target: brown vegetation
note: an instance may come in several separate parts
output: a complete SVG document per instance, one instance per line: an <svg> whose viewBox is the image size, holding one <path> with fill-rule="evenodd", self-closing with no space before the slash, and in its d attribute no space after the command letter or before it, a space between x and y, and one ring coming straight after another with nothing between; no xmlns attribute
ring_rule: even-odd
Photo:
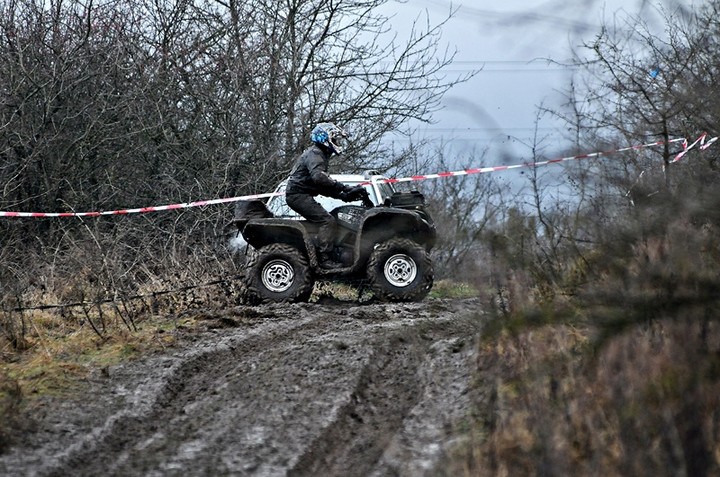
<svg viewBox="0 0 720 477"><path fill-rule="evenodd" d="M484 412L476 416L475 427L468 443L452 460L450 475L715 475L720 468L720 417L718 413L718 353L720 349L720 331L715 323L707 325L684 320L658 320L649 325L628 330L598 349L593 348L591 328L565 325L548 326L515 334L502 334L497 340L483 344L478 365L483 398L476 406Z"/></svg>
<svg viewBox="0 0 720 477"><path fill-rule="evenodd" d="M73 1L0 0L0 210L56 212L106 210L149 206L268 191L287 173L295 155L305 147L309 131L318 121L338 121L356 135L346 159L334 165L339 168L388 168L406 157L406 150L388 155L376 141L386 132L405 128L410 119L427 119L453 81L446 81L436 74L453 56L438 54L439 25L418 26L406 41L385 41L387 19L374 11L384 0L357 3L307 0L292 1L280 9L276 1L213 2L203 1L159 2L129 0L102 4ZM0 219L0 387L1 442L22 394L34 393L17 365L40 369L48 376L68 363L69 374L84 372L75 366L87 347L131 349L154 316L175 317L201 305L219 307L236 299L235 282L242 260L229 246L231 206L124 217L77 219Z"/></svg>
<svg viewBox="0 0 720 477"><path fill-rule="evenodd" d="M720 202L717 146L673 164L671 146L578 165L566 170L574 201L548 200L541 173L530 174L529 207L506 207L501 189L489 179L473 178L427 186L442 237L436 254L448 278L471 280L495 314L481 346L477 377L478 398L467 437L447 464L451 475L709 475L720 472L720 334L717 311L720 294ZM246 1L247 11L231 4L118 2L93 9L71 2L0 2L0 185L0 209L56 211L143 206L266 190L285 174L314 120L322 119L354 123L363 140L356 143L355 161L385 169L405 163L417 150L377 156L372 143L410 118L426 118L448 85L432 79L444 62L431 63L436 29L421 34L404 49L360 49L335 17L360 19L363 33L381 32L383 20L369 14L378 2L366 2L366 10L342 10L343 2L299 2L293 18L276 16L276 2ZM0 449L24 423L15 420L24 397L60 392L64 377L78 376L144 350L172 345L174 331L192 323L192 308L234 303L233 277L241 272L242 260L228 246L230 209L219 208L152 215L78 220L0 221ZM633 33L602 31L578 61L595 83L574 83L568 94L569 114L558 110L575 127L576 151L587 152L587 144L628 144L717 130L720 104L713 95L720 57L718 1L711 2L689 19L668 18L670 38L662 42L633 22ZM646 71L662 63L662 73L650 81ZM347 80L364 85L355 98ZM387 58L399 59L387 70L379 71Z"/></svg>

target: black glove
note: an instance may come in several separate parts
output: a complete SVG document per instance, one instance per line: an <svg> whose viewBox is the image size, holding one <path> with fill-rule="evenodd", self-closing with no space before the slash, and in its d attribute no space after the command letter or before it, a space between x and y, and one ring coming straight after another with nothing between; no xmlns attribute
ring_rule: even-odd
<svg viewBox="0 0 720 477"><path fill-rule="evenodd" d="M362 200L362 202L363 206L367 208L371 208L375 205L370 198L369 194L366 188L359 186L362 187L358 192L358 196L357 198Z"/></svg>
<svg viewBox="0 0 720 477"><path fill-rule="evenodd" d="M348 202L352 200L350 199L349 198L349 190L344 190L340 192L339 192L337 196L337 198L343 201L344 202Z"/></svg>
<svg viewBox="0 0 720 477"><path fill-rule="evenodd" d="M364 207L369 208L371 208L375 206L375 205L370 198L368 193L366 192L368 191L364 191L364 193L362 197L362 202Z"/></svg>
<svg viewBox="0 0 720 477"><path fill-rule="evenodd" d="M370 198L364 186L354 186L356 187L349 188L343 191L339 194L339 198L345 202L350 202L366 197Z"/></svg>

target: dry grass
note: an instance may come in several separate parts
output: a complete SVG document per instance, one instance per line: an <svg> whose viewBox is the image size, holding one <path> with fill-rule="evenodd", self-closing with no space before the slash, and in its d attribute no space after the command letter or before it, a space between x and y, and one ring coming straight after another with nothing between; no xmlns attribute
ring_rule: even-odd
<svg viewBox="0 0 720 477"><path fill-rule="evenodd" d="M27 329L22 338L22 348L18 349L7 336L0 335L0 434L0 449L11 443L16 434L32 426L32 410L36 402L48 398L58 398L81 391L85 381L91 373L104 370L120 361L175 344L175 335L171 330L182 323L169 324L165 318L150 317L142 321L137 331L130 332L120 320L107 322L105 326L106 338L101 338L85 321L76 321L47 312L26 312L22 318Z"/></svg>
<svg viewBox="0 0 720 477"><path fill-rule="evenodd" d="M514 334L507 333L482 345L478 363L479 388L483 390L470 443L461 447L451 461L450 475L540 476L689 475L717 475L720 470L720 398L720 327L715 323L701 324L664 320L628 331L593 353L591 329L565 325L547 326Z"/></svg>
<svg viewBox="0 0 720 477"><path fill-rule="evenodd" d="M202 275L188 277L185 271L177 276L151 280L131 292L144 298L125 299L99 304L91 301L107 299L107 294L82 273L76 280L55 279L51 286L25 286L22 291L4 298L0 318L0 450L12 442L14 435L31 426L32 408L44 398L59 398L82 391L84 383L92 373L102 373L117 363L175 346L182 335L201 327L215 326L208 317L216 318L219 313L209 314L202 311L208 309L221 310L236 305L232 282L184 290L187 285L209 279ZM63 304L88 301L87 305L42 310L20 309L45 304ZM180 290L173 293L164 293L169 290Z"/></svg>
<svg viewBox="0 0 720 477"><path fill-rule="evenodd" d="M678 214L648 213L641 216L645 223L632 223L608 233L608 240L584 255L582 261L568 261L565 278L552 284L529 280L526 270L508 270L501 303L495 303L498 316L487 325L479 352L475 391L478 395L466 439L448 459L447 475L530 476L693 476L720 475L720 264L720 244L714 222Z"/></svg>
<svg viewBox="0 0 720 477"><path fill-rule="evenodd" d="M429 295L432 298L474 298L479 296L480 294L476 287L473 284L447 279L436 281Z"/></svg>

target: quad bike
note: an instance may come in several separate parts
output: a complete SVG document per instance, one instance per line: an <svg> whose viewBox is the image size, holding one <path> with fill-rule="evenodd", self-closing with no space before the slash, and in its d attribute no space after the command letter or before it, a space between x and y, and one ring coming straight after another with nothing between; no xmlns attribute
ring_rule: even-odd
<svg viewBox="0 0 720 477"><path fill-rule="evenodd" d="M241 201L236 204L234 222L246 242L254 249L247 264L245 278L245 302L252 304L274 302L298 302L309 301L316 279L353 283L369 286L375 297L383 301L420 301L428 294L433 284L433 268L429 254L436 240L436 230L426 210L424 196L414 190L410 193L395 193L385 199L384 203L376 206L371 202L364 205L342 205L329 212L336 218L337 230L332 257L342 267L328 269L320 267L316 250L317 226L304 220L276 218L262 201Z"/></svg>

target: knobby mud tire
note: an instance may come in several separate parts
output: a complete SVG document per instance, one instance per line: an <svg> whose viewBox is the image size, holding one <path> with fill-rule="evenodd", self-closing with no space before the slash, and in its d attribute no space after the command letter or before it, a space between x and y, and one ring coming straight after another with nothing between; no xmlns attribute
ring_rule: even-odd
<svg viewBox="0 0 720 477"><path fill-rule="evenodd" d="M280 303L307 302L312 294L314 283L314 278L306 257L294 247L282 244L272 244L262 248L251 256L246 269L244 297L245 304L256 305L264 303ZM290 270L293 276L289 284L285 284L288 288L281 290L273 290L267 287L263 280L263 273L267 273L267 267L272 267L273 263L286 271Z"/></svg>
<svg viewBox="0 0 720 477"><path fill-rule="evenodd" d="M400 302L419 301L426 297L432 287L434 279L434 273L432 263L428 253L424 247L409 239L392 239L377 246L372 253L368 261L367 270L367 277L371 288L375 296L382 301ZM392 273L387 271L389 266L391 269L394 261L400 266L408 266L411 270L414 266L414 278L407 283L398 283L399 275L393 278ZM392 283L393 279L396 283Z"/></svg>

